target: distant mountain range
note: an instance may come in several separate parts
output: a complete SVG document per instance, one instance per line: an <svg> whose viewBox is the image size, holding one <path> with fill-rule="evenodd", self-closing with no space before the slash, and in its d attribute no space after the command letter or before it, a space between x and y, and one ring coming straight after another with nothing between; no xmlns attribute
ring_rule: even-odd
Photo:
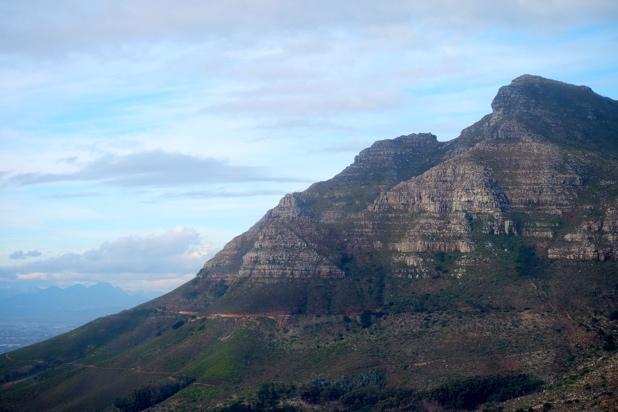
<svg viewBox="0 0 618 412"><path fill-rule="evenodd" d="M4 355L0 361L1 407L10 410L215 410L224 411L361 410L392 411L487 410L618 410L618 101L596 94L589 88L524 74L500 89L492 103L492 112L461 132L460 137L444 143L428 132L379 141L361 152L350 166L328 181L316 183L304 192L288 194L248 231L232 240L200 270L195 278L172 292L127 311L99 319L66 334Z"/></svg>
<svg viewBox="0 0 618 412"><path fill-rule="evenodd" d="M90 286L76 285L64 288L54 287L24 291L6 288L0 291L0 353L55 336L99 317L115 313L131 308L152 298L157 295L144 293L130 294L121 289L105 283L101 283Z"/></svg>

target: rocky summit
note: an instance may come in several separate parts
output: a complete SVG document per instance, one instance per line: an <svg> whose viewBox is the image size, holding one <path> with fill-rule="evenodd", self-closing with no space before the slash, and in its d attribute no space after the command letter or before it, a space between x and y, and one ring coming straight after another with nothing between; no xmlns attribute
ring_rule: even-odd
<svg viewBox="0 0 618 412"><path fill-rule="evenodd" d="M499 90L491 105L493 111L463 131L459 137L443 143L430 133L411 134L377 142L357 155L353 163L330 180L313 184L304 192L288 194L248 231L232 240L202 268L193 280L164 296L127 311L95 321L59 337L5 355L0 362L0 410L218 410L222 411L363 410L389 411L490 410L617 410L618 398L618 102L594 93L591 89L525 74Z"/></svg>

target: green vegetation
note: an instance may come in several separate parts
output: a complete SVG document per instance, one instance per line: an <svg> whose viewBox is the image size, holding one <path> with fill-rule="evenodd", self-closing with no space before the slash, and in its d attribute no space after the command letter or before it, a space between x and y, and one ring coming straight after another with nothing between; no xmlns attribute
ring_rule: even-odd
<svg viewBox="0 0 618 412"><path fill-rule="evenodd" d="M451 270L453 266L461 255L459 252L453 252L449 253L441 252L436 252L434 258L436 263L435 268L436 272L443 274L447 274Z"/></svg>
<svg viewBox="0 0 618 412"><path fill-rule="evenodd" d="M93 353L98 348L107 344L119 336L129 334L149 318L153 311L146 310L132 310L98 319L72 331L49 340L16 351L13 355L13 359L53 359L61 361L70 361Z"/></svg>
<svg viewBox="0 0 618 412"><path fill-rule="evenodd" d="M391 301L387 303L386 308L390 313L427 313L439 311L447 311L453 309L452 299L457 296L456 291L450 290L439 290L432 293L424 293L420 294L413 291L408 292L404 296L401 292L398 296L393 296Z"/></svg>
<svg viewBox="0 0 618 412"><path fill-rule="evenodd" d="M359 321L362 328L368 328L372 323L371 312L364 310L359 316Z"/></svg>
<svg viewBox="0 0 618 412"><path fill-rule="evenodd" d="M206 381L225 383L233 383L241 380L243 372L259 359L267 356L267 350L254 332L246 330L240 330L224 340L212 345L211 347L197 358L192 360L189 365L185 370L185 373Z"/></svg>
<svg viewBox="0 0 618 412"><path fill-rule="evenodd" d="M603 349L607 351L615 351L618 347L615 341L614 336L608 334L602 333L601 334L603 341ZM603 332L602 330L599 332Z"/></svg>
<svg viewBox="0 0 618 412"><path fill-rule="evenodd" d="M339 266L355 283L354 290L358 296L362 296L364 301L365 308L373 308L382 306L384 303L384 296L385 280L387 276L391 271L390 263L391 259L390 253L385 252L380 254L374 251L359 257L343 253L340 258ZM350 295L350 290L346 292Z"/></svg>
<svg viewBox="0 0 618 412"><path fill-rule="evenodd" d="M318 379L300 387L278 384L270 384L262 385L252 400L238 400L218 410L222 412L241 411L294 411L293 400L299 399L318 409L327 407L333 410L376 411L387 410L426 411L426 405L430 404L439 405L441 410L472 410L486 403L503 401L538 391L543 386L541 380L524 375L514 375L479 377L449 383L427 392L417 392L404 389L386 388L384 372L374 370L364 373L334 380Z"/></svg>
<svg viewBox="0 0 618 412"><path fill-rule="evenodd" d="M155 384L148 385L134 391L130 397L116 399L113 405L122 412L139 412L157 404L172 396L183 388L191 384L195 380L192 378L177 379L169 380Z"/></svg>
<svg viewBox="0 0 618 412"><path fill-rule="evenodd" d="M490 402L499 402L534 392L539 390L543 384L541 380L533 378L523 374L511 376L493 376L477 377L461 381L450 383L434 390L429 393L429 398L438 402L442 405L450 409L459 409L472 410L485 403Z"/></svg>
<svg viewBox="0 0 618 412"><path fill-rule="evenodd" d="M363 410L396 409L403 404L406 410L422 410L423 402L440 403L429 395L450 374L482 374L490 367L503 374L507 367L519 373L529 372L511 361L509 354L516 353L528 362L532 358L527 354L557 347L573 337L556 328L539 328L539 301L561 305L572 314L597 312L598 324L591 333L601 330L610 338L599 337L593 341L597 351L615 335L613 322L608 319L614 309L617 294L615 264L548 262L541 279L517 276L513 258L509 274L492 276L495 268L479 266L479 271L461 279L449 276L427 279L407 279L386 277L388 303L379 309L351 311L346 314L296 315L289 318L199 319L161 312L145 316L137 327L90 351L74 365L64 364L28 371L35 363L26 361L24 354L17 360L0 359L2 374L13 372L11 386L0 403L6 409L27 398L32 410L73 398L77 409L104 409L116 398L131 399L135 390L155 384L165 376L193 376L200 385L189 385L163 404L180 405L186 409L212 408L226 403L237 410L289 410L298 402L326 402L312 404L318 409ZM442 390L443 402L465 404L476 386L490 385L473 381L463 387L447 385ZM544 357L540 359L550 376L579 363L583 352L571 351L558 359L573 355L569 366ZM385 384L348 385L355 377L382 367ZM101 323L94 323L78 333L96 340ZM475 393L476 398L493 402L506 396L499 391L488 395ZM264 382L286 382L285 390L277 385L259 388ZM559 319L584 333L590 333L567 318ZM123 325L132 323L127 314L113 319ZM43 345L36 351L53 353L52 348ZM141 373L133 368L156 372L163 375ZM184 319L183 325L174 329L174 323ZM451 370L442 369L443 362L448 362ZM315 288L317 294L326 290Z"/></svg>
<svg viewBox="0 0 618 412"><path fill-rule="evenodd" d="M331 381L324 379L319 379L312 382L305 388L301 391L300 396L304 401L314 404L322 404L340 399L345 395L357 391L362 388L368 388L368 387L380 389L384 388L385 380L384 373L378 370L374 370L348 378L342 378L335 381Z"/></svg>
<svg viewBox="0 0 618 412"><path fill-rule="evenodd" d="M14 381L25 378L29 376L35 375L44 371L60 365L62 362L55 360L49 360L47 361L38 361L32 364L27 364L17 369L12 370L0 377L0 384L9 382Z"/></svg>
<svg viewBox="0 0 618 412"><path fill-rule="evenodd" d="M212 400L221 397L224 392L220 387L213 386L193 385L189 385L177 393L173 398L190 403L204 403Z"/></svg>
<svg viewBox="0 0 618 412"><path fill-rule="evenodd" d="M544 263L542 259L536 254L536 248L532 245L519 245L516 261L516 270L519 276L523 276L536 277L542 274Z"/></svg>
<svg viewBox="0 0 618 412"><path fill-rule="evenodd" d="M213 286L212 295L216 298L223 296L228 289L228 285L223 282L224 281L219 281Z"/></svg>

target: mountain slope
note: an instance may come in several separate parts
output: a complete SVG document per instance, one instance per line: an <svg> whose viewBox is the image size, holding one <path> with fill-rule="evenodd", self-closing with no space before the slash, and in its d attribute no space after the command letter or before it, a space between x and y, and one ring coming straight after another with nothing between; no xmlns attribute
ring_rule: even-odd
<svg viewBox="0 0 618 412"><path fill-rule="evenodd" d="M378 142L361 152L353 164L329 181L314 184L306 192L290 194L245 233L229 242L191 281L172 292L132 310L101 319L58 338L9 354L0 364L4 382L1 406L31 410L50 405L62 411L113 407L126 411L154 403L157 409L214 408L236 400L257 409L358 409L361 405L378 410L472 409L487 402L499 403L545 388L545 392L503 405L566 399L570 387L588 374L572 375L596 358L601 369L615 374L618 305L618 102L596 94L587 88L526 75L501 88L492 104L493 111L450 142L439 142L432 134L414 134ZM581 399L591 409L615 406L618 384L598 378L594 387L606 395Z"/></svg>

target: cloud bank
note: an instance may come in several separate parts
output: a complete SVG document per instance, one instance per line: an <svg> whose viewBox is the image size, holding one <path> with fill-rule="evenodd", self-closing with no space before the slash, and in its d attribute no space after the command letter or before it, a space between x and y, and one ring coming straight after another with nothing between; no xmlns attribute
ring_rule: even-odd
<svg viewBox="0 0 618 412"><path fill-rule="evenodd" d="M269 182L294 181L295 179L269 177L260 167L234 166L217 159L200 157L183 154L160 151L149 151L120 156L111 154L100 158L73 172L67 173L30 173L16 174L6 178L6 183L19 186L59 182L96 182L114 186L129 187L141 186L156 187L162 187L192 184L198 184L265 181Z"/></svg>
<svg viewBox="0 0 618 412"><path fill-rule="evenodd" d="M340 1L335 3L326 0L298 1L271 0L250 2L239 0L231 0L226 2L190 0L179 2L168 0L133 0L129 2L113 3L98 1L80 2L65 0L53 2L53 7L46 1L3 2L0 7L5 23L0 28L0 49L7 51L35 54L97 48L112 44L121 46L127 42L168 41L204 41L216 38L235 38L247 42L258 35L263 36L278 32L320 31L331 30L376 29L413 23L430 27L449 28L462 32L485 29L489 25L504 25L508 27L545 30L598 19L609 20L616 17L616 2L609 0L590 0L585 2L570 0L540 2L531 0L498 2L487 0L472 0L463 2L454 0L437 0L430 2L410 2Z"/></svg>
<svg viewBox="0 0 618 412"><path fill-rule="evenodd" d="M41 256L42 254L43 253L38 250L33 250L27 251L25 252L21 250L17 250L9 255L8 257L11 259L16 260L21 260Z"/></svg>
<svg viewBox="0 0 618 412"><path fill-rule="evenodd" d="M0 266L0 276L5 281L33 281L47 283L109 282L128 289L145 289L158 290L176 286L192 277L200 268L213 251L211 247L203 243L201 236L192 228L178 227L162 233L142 236L129 236L101 244L99 247L79 253L66 253L58 256L26 262L20 265ZM41 256L35 251L25 252L16 251L14 259Z"/></svg>

